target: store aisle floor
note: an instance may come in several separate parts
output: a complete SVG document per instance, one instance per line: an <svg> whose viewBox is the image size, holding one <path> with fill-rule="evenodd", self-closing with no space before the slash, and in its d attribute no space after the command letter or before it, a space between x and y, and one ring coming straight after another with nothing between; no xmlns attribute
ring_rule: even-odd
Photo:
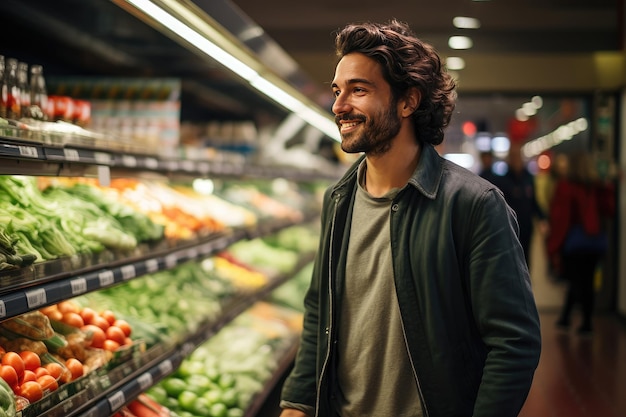
<svg viewBox="0 0 626 417"><path fill-rule="evenodd" d="M529 397L519 417L626 417L626 325L612 315L599 315L594 318L594 335L581 337L576 334L575 326L568 332L559 331L555 326L557 313L541 313L543 346L542 354Z"/></svg>
<svg viewBox="0 0 626 417"><path fill-rule="evenodd" d="M558 331L555 326L557 314L553 312L541 312L543 346L541 358L528 399L519 417L626 417L626 324L612 315L597 315L594 319L594 335L581 337L577 335L575 326L568 332ZM257 416L262 417L278 417L278 394L276 389Z"/></svg>

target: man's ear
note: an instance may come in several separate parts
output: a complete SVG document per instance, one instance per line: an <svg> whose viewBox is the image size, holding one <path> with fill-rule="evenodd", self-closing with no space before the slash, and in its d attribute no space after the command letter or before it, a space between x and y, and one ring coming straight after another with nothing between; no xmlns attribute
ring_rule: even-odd
<svg viewBox="0 0 626 417"><path fill-rule="evenodd" d="M421 92L415 87L411 87L406 93L403 100L402 99L403 105L401 112L402 117L409 117L419 106L421 99Z"/></svg>

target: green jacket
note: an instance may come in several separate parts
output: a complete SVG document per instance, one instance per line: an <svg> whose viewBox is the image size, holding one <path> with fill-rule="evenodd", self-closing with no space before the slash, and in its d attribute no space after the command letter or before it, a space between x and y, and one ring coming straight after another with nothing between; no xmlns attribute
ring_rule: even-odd
<svg viewBox="0 0 626 417"><path fill-rule="evenodd" d="M540 355L541 344L539 320L524 255L517 236L518 228L515 216L499 190L482 178L440 157L432 146L424 145L416 172L391 204L391 238L395 283L406 341L426 417L516 417L527 396ZM282 400L315 407L318 416L332 416L330 399L333 394L337 315L345 273L345 264L358 165L362 158L352 166L341 180L326 191L321 218L321 236L310 288L305 297L304 329L294 368L283 386Z"/></svg>

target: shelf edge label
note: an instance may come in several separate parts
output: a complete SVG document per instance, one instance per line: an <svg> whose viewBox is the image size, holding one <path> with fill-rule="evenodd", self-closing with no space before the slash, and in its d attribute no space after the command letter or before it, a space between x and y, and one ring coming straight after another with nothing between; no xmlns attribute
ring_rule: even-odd
<svg viewBox="0 0 626 417"><path fill-rule="evenodd" d="M43 305L47 303L47 295L44 287L25 292L28 308L33 309Z"/></svg>

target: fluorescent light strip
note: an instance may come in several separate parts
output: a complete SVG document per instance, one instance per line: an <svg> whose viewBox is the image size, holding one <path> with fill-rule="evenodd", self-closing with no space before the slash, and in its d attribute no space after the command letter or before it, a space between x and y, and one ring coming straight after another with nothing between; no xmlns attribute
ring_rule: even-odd
<svg viewBox="0 0 626 417"><path fill-rule="evenodd" d="M263 77L255 70L235 57L164 10L148 0L125 0L145 13L170 30L247 81L256 89L287 109L293 112L308 123L333 139L340 141L339 133L336 125L330 118L314 110Z"/></svg>

